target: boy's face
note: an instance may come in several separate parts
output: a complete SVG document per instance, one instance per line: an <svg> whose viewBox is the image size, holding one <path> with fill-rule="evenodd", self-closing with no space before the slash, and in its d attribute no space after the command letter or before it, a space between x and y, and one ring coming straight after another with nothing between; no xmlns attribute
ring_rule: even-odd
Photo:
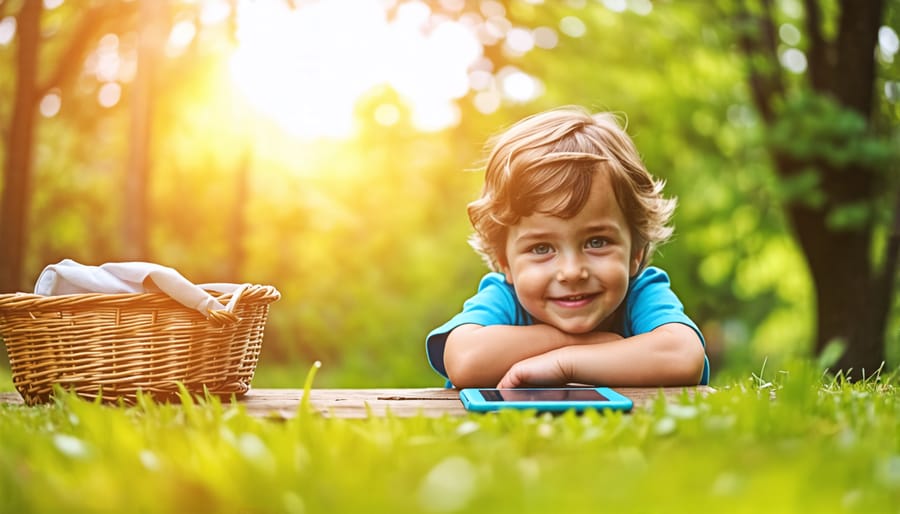
<svg viewBox="0 0 900 514"><path fill-rule="evenodd" d="M577 215L569 220L539 212L522 218L518 224L509 227L506 244L505 263L501 267L507 281L514 286L518 299L526 310L537 319L568 333L585 333L600 327L614 313L626 296L630 276L637 272L643 252L632 252L631 232L623 212L617 202L608 177L604 174L594 179L588 201Z"/></svg>

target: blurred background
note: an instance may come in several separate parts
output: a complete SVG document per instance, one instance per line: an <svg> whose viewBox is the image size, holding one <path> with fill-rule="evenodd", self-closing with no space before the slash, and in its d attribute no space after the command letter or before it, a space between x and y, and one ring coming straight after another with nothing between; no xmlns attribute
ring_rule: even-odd
<svg viewBox="0 0 900 514"><path fill-rule="evenodd" d="M670 273L675 290L706 335L715 381L744 376L787 359L810 356L831 367L872 373L881 366L894 370L900 361L900 307L897 266L900 225L898 0L720 0L702 1L596 0L525 1L463 0L0 0L0 123L3 164L0 205L0 292L30 291L42 267L68 257L84 264L143 259L173 267L194 282L250 282L275 285L284 296L272 306L254 386L300 387L311 362L321 360L318 387L406 387L443 385L424 357L424 335L458 311L487 268L469 247L466 204L479 195L485 139L530 113L574 103L620 114L651 172L667 181L667 194L679 197L675 236L653 260Z"/></svg>

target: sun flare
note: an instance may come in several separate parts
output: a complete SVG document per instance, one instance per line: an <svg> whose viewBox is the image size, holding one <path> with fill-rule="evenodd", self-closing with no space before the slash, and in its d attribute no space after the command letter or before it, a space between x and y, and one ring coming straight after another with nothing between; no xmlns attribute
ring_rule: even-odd
<svg viewBox="0 0 900 514"><path fill-rule="evenodd" d="M295 135L309 137L346 137L354 131L354 105L362 95L379 85L387 85L395 90L411 110L414 124L421 130L436 130L455 124L459 115L453 100L464 96L469 90L469 67L482 56L482 46L471 30L458 22L444 19L437 24L430 20L430 9L423 3L414 2L401 5L389 21L383 0L355 0L351 9L339 1L323 1L289 7L287 2L257 2L242 0L238 5L238 46L230 61L231 78L254 107ZM376 121L387 124L396 119L388 108L376 113Z"/></svg>

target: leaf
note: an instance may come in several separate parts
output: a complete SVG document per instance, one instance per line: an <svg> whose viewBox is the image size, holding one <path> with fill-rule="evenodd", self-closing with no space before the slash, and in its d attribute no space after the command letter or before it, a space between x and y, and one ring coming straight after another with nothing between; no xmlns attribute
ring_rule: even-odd
<svg viewBox="0 0 900 514"><path fill-rule="evenodd" d="M838 338L829 342L822 351L818 357L817 362L817 367L821 369L828 369L835 365L846 351L846 344L842 339Z"/></svg>
<svg viewBox="0 0 900 514"><path fill-rule="evenodd" d="M871 205L867 202L856 202L854 203L839 205L831 209L828 213L825 221L827 226L834 231L843 231L854 230L862 228L868 224L872 218L874 213Z"/></svg>

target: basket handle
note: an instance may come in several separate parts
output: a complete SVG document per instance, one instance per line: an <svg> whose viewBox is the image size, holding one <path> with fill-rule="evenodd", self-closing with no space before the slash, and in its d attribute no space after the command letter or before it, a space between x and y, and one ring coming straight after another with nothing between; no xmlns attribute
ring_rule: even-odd
<svg viewBox="0 0 900 514"><path fill-rule="evenodd" d="M232 294L231 298L224 309L212 310L208 310L208 319L215 327L226 327L234 324L240 321L240 318L233 312L239 300L250 285L249 283L244 283L239 286Z"/></svg>

